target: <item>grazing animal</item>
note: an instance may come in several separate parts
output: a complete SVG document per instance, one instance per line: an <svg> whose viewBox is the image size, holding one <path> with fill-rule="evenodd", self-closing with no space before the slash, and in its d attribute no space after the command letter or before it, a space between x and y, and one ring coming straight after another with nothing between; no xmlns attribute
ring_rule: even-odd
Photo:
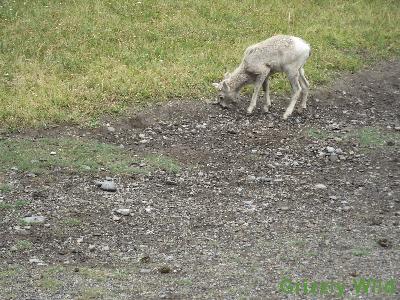
<svg viewBox="0 0 400 300"><path fill-rule="evenodd" d="M305 76L303 67L311 53L311 49L310 45L300 38L292 36L282 35L276 35L266 40L251 46L246 49L241 64L231 73L226 73L224 79L219 83L213 83L219 92L217 103L224 107L236 102L242 87L247 84L254 84L254 90L250 104L247 110L248 115L252 113L255 107L260 89L263 87L264 93L264 103L263 108L264 112L268 112L271 102L269 94L269 88L268 79L270 75L276 72L282 72L286 73L290 82L292 90L291 101L284 114L282 119L287 119L292 113L299 96L302 99L300 111L306 108L309 84Z"/></svg>

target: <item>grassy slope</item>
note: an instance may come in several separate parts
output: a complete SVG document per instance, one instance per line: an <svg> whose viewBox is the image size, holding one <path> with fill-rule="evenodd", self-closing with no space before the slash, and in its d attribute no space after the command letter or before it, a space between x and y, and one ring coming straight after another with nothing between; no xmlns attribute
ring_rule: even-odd
<svg viewBox="0 0 400 300"><path fill-rule="evenodd" d="M163 100L172 97L197 97L208 96L213 92L210 83L220 78L226 69L230 70L238 64L246 46L274 34L281 33L300 35L313 46L313 55L306 67L307 74L314 84L324 83L338 71L355 70L374 59L399 55L399 16L398 1L323 1L263 1L259 0L243 1L222 0L213 2L196 0L176 1L147 0L137 1L124 0L24 1L5 1L0 2L0 127L43 125L49 122L75 122L90 121L104 111L117 112L140 103ZM280 76L272 87L281 91L288 86Z"/></svg>

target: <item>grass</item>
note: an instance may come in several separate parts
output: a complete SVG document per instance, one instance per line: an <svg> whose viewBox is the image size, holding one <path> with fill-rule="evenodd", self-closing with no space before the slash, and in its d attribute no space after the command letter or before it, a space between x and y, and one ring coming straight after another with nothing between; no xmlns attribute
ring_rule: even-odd
<svg viewBox="0 0 400 300"><path fill-rule="evenodd" d="M211 82L218 80L226 70L231 70L240 62L244 49L249 45L277 33L300 35L312 45L313 54L305 69L313 85L325 83L338 72L356 70L374 60L398 56L400 35L398 26L400 11L396 0L380 1L376 0L340 1L307 0L287 2L275 0L219 1L215 2L191 0L181 1L148 0L144 1L112 0L38 1L18 1L4 0L0 5L0 127L15 128L26 126L44 126L53 122L62 122L96 124L98 116L104 113L118 113L150 102L182 97L208 97L214 93ZM279 75L272 88L281 91L287 89L289 84Z"/></svg>
<svg viewBox="0 0 400 300"><path fill-rule="evenodd" d="M336 138L334 137L340 138L342 142L347 142L352 141L358 144L362 148L377 148L385 146L389 142L395 142L400 140L400 133L380 128L372 127L365 127L363 128L356 128L345 134L334 133L324 130L312 128L307 129L305 134L310 138L317 140L328 140ZM397 147L399 145L393 144Z"/></svg>
<svg viewBox="0 0 400 300"><path fill-rule="evenodd" d="M85 140L69 138L42 138L34 140L26 139L4 140L0 140L0 172L5 171L15 165L19 170L31 172L38 174L47 173L57 168L62 168L74 171L83 172L97 172L102 168L114 174L126 174L143 172L147 172L156 169L161 169L171 172L177 172L180 166L173 160L167 157L160 155L146 155L139 157L126 150L113 145L98 142L91 140ZM142 169L137 166L141 161L146 162L146 166ZM50 154L53 152L57 153L54 155Z"/></svg>
<svg viewBox="0 0 400 300"><path fill-rule="evenodd" d="M29 201L20 199L21 200L16 200L16 201L12 203L0 202L0 210L17 209L21 209L24 207L25 207L31 203Z"/></svg>
<svg viewBox="0 0 400 300"><path fill-rule="evenodd" d="M8 184L0 184L0 192L3 193L7 193L11 191L11 186Z"/></svg>
<svg viewBox="0 0 400 300"><path fill-rule="evenodd" d="M82 221L80 219L74 218L68 218L63 221L63 224L69 226L74 227L82 225Z"/></svg>
<svg viewBox="0 0 400 300"><path fill-rule="evenodd" d="M32 242L28 240L20 240L16 242L15 246L18 251L23 251L28 250L32 248Z"/></svg>

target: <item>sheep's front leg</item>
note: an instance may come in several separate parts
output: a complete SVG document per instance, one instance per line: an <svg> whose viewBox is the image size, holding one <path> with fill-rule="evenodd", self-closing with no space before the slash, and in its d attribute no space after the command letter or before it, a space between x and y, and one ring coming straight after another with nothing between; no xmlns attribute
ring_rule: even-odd
<svg viewBox="0 0 400 300"><path fill-rule="evenodd" d="M250 104L247 110L247 113L250 114L252 113L256 105L258 97L258 95L262 85L266 78L268 74L268 72L265 72L257 76L257 78L255 82L254 90Z"/></svg>
<svg viewBox="0 0 400 300"><path fill-rule="evenodd" d="M297 72L298 73L289 75L289 79L292 89L293 93L291 99L291 101L285 112L283 116L283 119L286 120L292 113L294 109L296 103L300 95L302 90L300 85L299 82L299 73Z"/></svg>
<svg viewBox="0 0 400 300"><path fill-rule="evenodd" d="M264 112L268 112L269 110L270 105L271 107L271 102L269 92L269 77L268 75L263 83L264 97L264 103L263 110Z"/></svg>

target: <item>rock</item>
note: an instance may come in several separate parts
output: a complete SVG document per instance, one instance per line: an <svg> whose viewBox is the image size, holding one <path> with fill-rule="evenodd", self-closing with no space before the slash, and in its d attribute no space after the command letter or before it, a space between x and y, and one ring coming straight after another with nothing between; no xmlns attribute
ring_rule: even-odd
<svg viewBox="0 0 400 300"><path fill-rule="evenodd" d="M143 268L138 271L142 274L147 274L151 273L151 269L147 269Z"/></svg>
<svg viewBox="0 0 400 300"><path fill-rule="evenodd" d="M50 152L50 155L54 155L58 154L54 151Z"/></svg>
<svg viewBox="0 0 400 300"><path fill-rule="evenodd" d="M92 244L91 243L88 247L89 251L91 252L95 251L96 246Z"/></svg>
<svg viewBox="0 0 400 300"><path fill-rule="evenodd" d="M349 206L345 206L341 209L344 211L348 211L352 208Z"/></svg>
<svg viewBox="0 0 400 300"><path fill-rule="evenodd" d="M115 128L111 126L108 126L107 129L109 132L115 132Z"/></svg>
<svg viewBox="0 0 400 300"><path fill-rule="evenodd" d="M107 181L103 181L100 187L102 190L110 192L116 192L117 190L116 185L113 181L109 181L105 180Z"/></svg>
<svg viewBox="0 0 400 300"><path fill-rule="evenodd" d="M101 250L104 251L109 251L110 249L111 248L107 245L105 245L101 247Z"/></svg>
<svg viewBox="0 0 400 300"><path fill-rule="evenodd" d="M391 240L390 242L389 240L385 238L382 238L377 241L377 242L381 247L388 248L392 246Z"/></svg>
<svg viewBox="0 0 400 300"><path fill-rule="evenodd" d="M338 148L336 150L335 148L335 153L338 155L340 155L344 153L342 149Z"/></svg>
<svg viewBox="0 0 400 300"><path fill-rule="evenodd" d="M326 185L322 184L316 184L315 187L317 189L326 189L327 188Z"/></svg>
<svg viewBox="0 0 400 300"><path fill-rule="evenodd" d="M288 211L290 208L288 206L284 206L280 208L282 211Z"/></svg>
<svg viewBox="0 0 400 300"><path fill-rule="evenodd" d="M119 208L121 209L117 209L115 212L122 215L127 216L131 213L131 209L123 208Z"/></svg>
<svg viewBox="0 0 400 300"><path fill-rule="evenodd" d="M338 156L334 153L332 153L329 158L330 160L330 161L334 162L338 161Z"/></svg>
<svg viewBox="0 0 400 300"><path fill-rule="evenodd" d="M35 257L33 257L29 259L29 261L30 263L43 264L43 261Z"/></svg>
<svg viewBox="0 0 400 300"><path fill-rule="evenodd" d="M334 153L335 152L335 148L330 146L327 146L326 149L327 152L330 153Z"/></svg>
<svg viewBox="0 0 400 300"><path fill-rule="evenodd" d="M14 166L9 169L12 171L16 171L20 170L16 167Z"/></svg>
<svg viewBox="0 0 400 300"><path fill-rule="evenodd" d="M158 271L163 274L166 274L171 272L173 270L168 266L163 266L159 268Z"/></svg>
<svg viewBox="0 0 400 300"><path fill-rule="evenodd" d="M256 180L256 181L261 182L270 182L274 179L273 178L264 176L259 176L261 177L257 177Z"/></svg>
<svg viewBox="0 0 400 300"><path fill-rule="evenodd" d="M119 216L113 215L113 218L112 216L113 221L119 221L121 218Z"/></svg>
<svg viewBox="0 0 400 300"><path fill-rule="evenodd" d="M249 181L255 181L256 180L256 176L252 175L248 175L247 178Z"/></svg>
<svg viewBox="0 0 400 300"><path fill-rule="evenodd" d="M394 146L395 144L395 142L393 141L387 141L386 145L387 144L389 146Z"/></svg>
<svg viewBox="0 0 400 300"><path fill-rule="evenodd" d="M31 217L27 217L23 218L23 222L29 224L39 224L44 222L46 218L42 216L29 216Z"/></svg>

